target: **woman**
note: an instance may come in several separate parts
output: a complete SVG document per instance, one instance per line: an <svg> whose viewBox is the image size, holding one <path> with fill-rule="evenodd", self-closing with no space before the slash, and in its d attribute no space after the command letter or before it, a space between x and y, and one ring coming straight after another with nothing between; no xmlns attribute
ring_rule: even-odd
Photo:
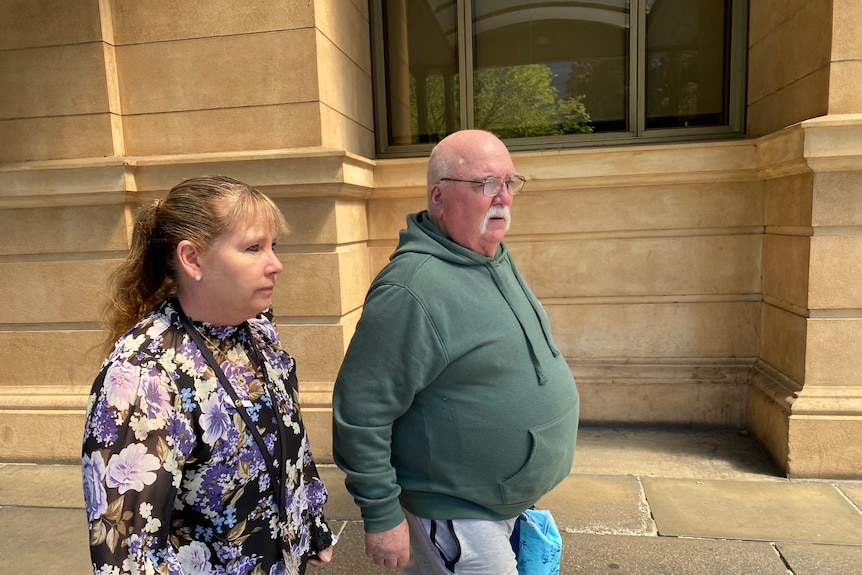
<svg viewBox="0 0 862 575"><path fill-rule="evenodd" d="M335 539L321 513L327 494L314 465L299 410L295 361L281 348L277 332L267 315L277 275L284 269L273 250L279 233L287 232L284 218L272 201L254 188L231 178L216 176L186 180L171 190L166 199L154 201L142 210L134 227L130 253L113 276L112 304L108 314L109 341L115 343L94 383L88 407L83 448L83 479L94 573L114 575L132 573L285 575L305 573L306 565L328 564Z"/></svg>

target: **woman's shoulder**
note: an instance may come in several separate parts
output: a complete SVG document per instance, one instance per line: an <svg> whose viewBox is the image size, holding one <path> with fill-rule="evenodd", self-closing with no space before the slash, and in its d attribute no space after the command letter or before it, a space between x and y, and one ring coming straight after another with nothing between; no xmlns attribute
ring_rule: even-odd
<svg viewBox="0 0 862 575"><path fill-rule="evenodd" d="M159 306L141 319L122 335L118 339L106 360L106 363L134 355L140 356L141 354L148 355L166 346L166 334L174 327L169 308Z"/></svg>

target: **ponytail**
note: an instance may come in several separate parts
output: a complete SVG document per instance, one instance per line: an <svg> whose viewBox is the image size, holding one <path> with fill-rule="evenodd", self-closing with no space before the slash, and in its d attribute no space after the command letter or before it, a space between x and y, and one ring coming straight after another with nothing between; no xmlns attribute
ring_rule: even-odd
<svg viewBox="0 0 862 575"><path fill-rule="evenodd" d="M126 257L109 278L110 300L105 311L105 326L108 332L105 343L106 347L112 345L117 339L157 305L173 290L172 272L175 268L173 247L160 231L159 213L163 200L155 200L140 209L132 233L130 249Z"/></svg>
<svg viewBox="0 0 862 575"><path fill-rule="evenodd" d="M243 222L258 218L266 220L278 234L287 233L288 227L283 215L271 199L247 184L226 176L205 176L186 180L172 188L164 200L155 200L139 209L132 234L129 253L110 277L110 300L105 310L106 348L110 348L118 338L178 289L179 283L176 249L181 240L189 240L203 253L221 236Z"/></svg>

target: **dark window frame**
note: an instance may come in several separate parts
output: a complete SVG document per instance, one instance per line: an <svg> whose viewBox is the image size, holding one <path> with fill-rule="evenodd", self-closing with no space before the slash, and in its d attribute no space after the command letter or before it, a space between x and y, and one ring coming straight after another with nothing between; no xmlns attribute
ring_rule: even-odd
<svg viewBox="0 0 862 575"><path fill-rule="evenodd" d="M616 145L668 143L739 138L745 135L747 64L748 0L727 0L730 6L730 29L725 32L730 45L728 61L723 62L727 69L728 85L726 94L728 123L722 126L654 128L646 128L646 10L647 0L630 0L629 75L627 108L631 123L629 131L504 139L511 151L574 148ZM421 157L430 153L434 143L390 145L389 140L387 83L384 45L383 0L369 0L372 31L372 74L377 152L378 157ZM463 129L472 125L473 71L473 45L472 0L457 0L459 69L467 73L460 73L460 115Z"/></svg>

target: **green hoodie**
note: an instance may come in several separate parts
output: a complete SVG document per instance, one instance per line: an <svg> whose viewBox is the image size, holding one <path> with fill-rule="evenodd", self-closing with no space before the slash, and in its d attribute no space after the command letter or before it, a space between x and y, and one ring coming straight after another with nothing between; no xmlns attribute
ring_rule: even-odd
<svg viewBox="0 0 862 575"><path fill-rule="evenodd" d="M364 309L338 375L333 393L333 444L335 461L347 476L346 485L361 510L367 532L390 530L404 520L402 505L416 515L433 519L473 518L495 520L514 518L565 478L571 469L579 411L578 395L571 371L552 339L547 316L517 270L504 243L492 259L453 243L430 221L426 212L411 215L390 262L373 281L366 298Z"/></svg>

